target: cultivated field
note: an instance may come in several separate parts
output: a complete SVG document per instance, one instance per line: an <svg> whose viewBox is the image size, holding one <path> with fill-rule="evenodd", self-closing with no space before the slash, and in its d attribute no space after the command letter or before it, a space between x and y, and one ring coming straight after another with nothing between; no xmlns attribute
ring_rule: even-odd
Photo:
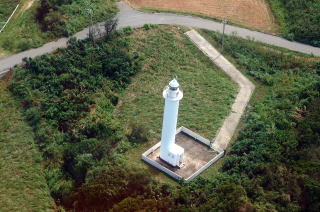
<svg viewBox="0 0 320 212"><path fill-rule="evenodd" d="M151 0L126 0L132 7L144 9L155 9L175 11L192 13L197 14L201 14L207 16L221 18L226 18L236 23L250 27L255 28L259 30L267 32L272 33L276 32L278 27L269 6L265 0L197 0L163 0L159 1Z"/></svg>

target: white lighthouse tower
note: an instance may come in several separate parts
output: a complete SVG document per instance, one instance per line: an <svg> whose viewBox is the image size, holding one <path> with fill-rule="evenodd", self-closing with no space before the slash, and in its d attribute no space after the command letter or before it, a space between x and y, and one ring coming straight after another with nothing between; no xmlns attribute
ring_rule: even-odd
<svg viewBox="0 0 320 212"><path fill-rule="evenodd" d="M179 102L183 97L183 92L179 88L179 84L176 79L173 79L165 89L163 92L163 97L165 98L165 102L162 131L160 151L160 158L168 163L173 166L179 166L181 165L184 153L184 149L176 144L175 143L175 139L177 123L178 114Z"/></svg>

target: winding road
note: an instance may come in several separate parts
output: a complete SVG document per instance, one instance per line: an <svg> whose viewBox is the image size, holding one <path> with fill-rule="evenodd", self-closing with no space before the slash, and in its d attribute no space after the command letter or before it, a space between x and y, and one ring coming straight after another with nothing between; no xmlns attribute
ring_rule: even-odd
<svg viewBox="0 0 320 212"><path fill-rule="evenodd" d="M165 13L146 13L137 11L129 7L125 2L121 1L119 4L120 11L117 15L118 21L118 29L127 26L136 27L140 27L146 24L168 24L181 25L190 27L206 29L219 32L222 28L222 24L218 22L197 17ZM225 33L229 35L235 33L240 37L253 39L265 43L285 48L299 52L320 56L320 48L313 47L309 45L303 44L296 42L289 41L283 38L259 32L246 29L231 25L227 25ZM56 41L50 42L36 49L32 49L9 56L0 60L0 77L4 75L9 69L22 62L23 58L28 57L34 58L35 57L43 54L52 52L58 48L66 47L67 45L68 38L61 38ZM79 39L87 38L89 29L84 29L73 36ZM103 32L103 23L98 23L97 25Z"/></svg>

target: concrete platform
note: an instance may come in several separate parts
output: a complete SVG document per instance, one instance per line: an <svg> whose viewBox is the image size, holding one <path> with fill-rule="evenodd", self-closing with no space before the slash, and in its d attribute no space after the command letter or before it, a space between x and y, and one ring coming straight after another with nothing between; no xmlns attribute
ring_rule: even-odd
<svg viewBox="0 0 320 212"><path fill-rule="evenodd" d="M146 162L152 165L176 179L185 179L186 181L190 181L223 156L224 152L221 150L211 148L211 144L210 141L200 136L195 133L184 127L182 127L177 130L176 139L176 144L184 148L185 153L184 154L183 163L181 167L174 167L164 161L160 159L160 142L151 148L142 155L142 159Z"/></svg>

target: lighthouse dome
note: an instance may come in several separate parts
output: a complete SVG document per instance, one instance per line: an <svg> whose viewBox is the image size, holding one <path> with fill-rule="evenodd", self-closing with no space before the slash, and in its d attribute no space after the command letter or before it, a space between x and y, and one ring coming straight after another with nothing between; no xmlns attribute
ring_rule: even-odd
<svg viewBox="0 0 320 212"><path fill-rule="evenodd" d="M181 89L180 90L180 86L176 79L174 79L170 81L168 86L166 86L163 92L163 97L171 101L178 101L182 99L183 95L183 93Z"/></svg>
<svg viewBox="0 0 320 212"><path fill-rule="evenodd" d="M175 79L173 79L173 80L169 82L169 86L170 90L177 90L179 88L179 84L177 80Z"/></svg>

